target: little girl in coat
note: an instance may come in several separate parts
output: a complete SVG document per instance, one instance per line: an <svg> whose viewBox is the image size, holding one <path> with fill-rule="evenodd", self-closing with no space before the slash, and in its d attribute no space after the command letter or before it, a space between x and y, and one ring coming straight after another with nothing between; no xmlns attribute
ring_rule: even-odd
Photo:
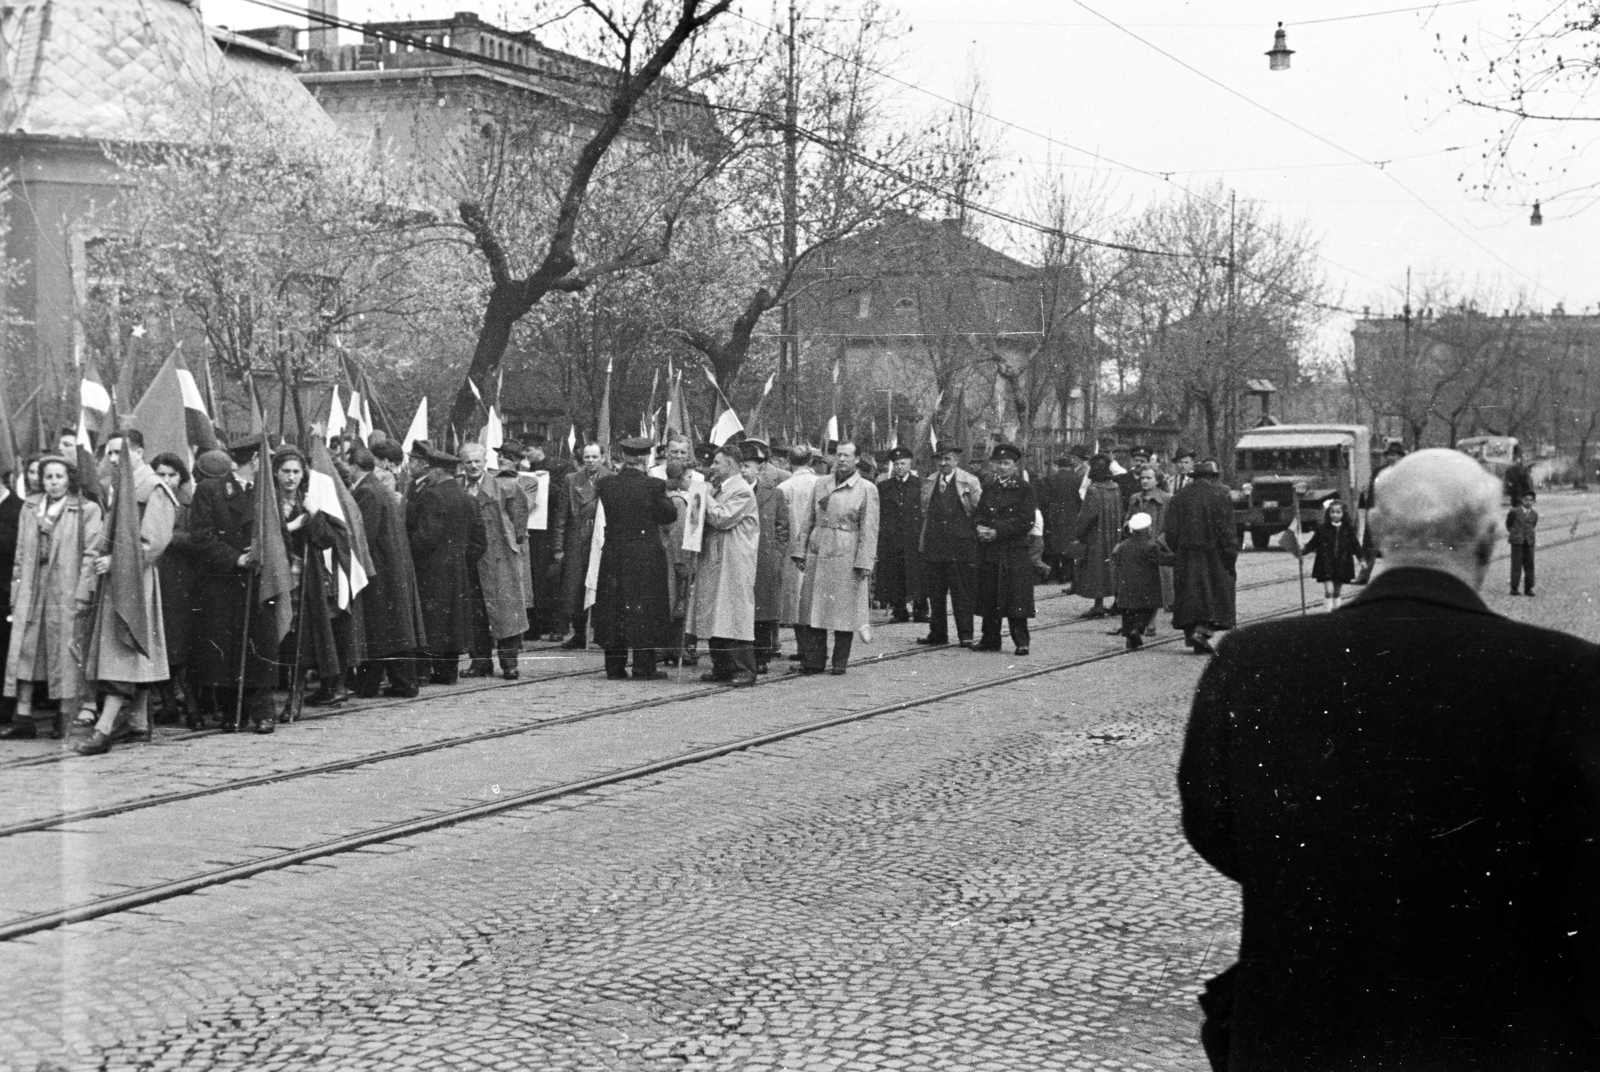
<svg viewBox="0 0 1600 1072"><path fill-rule="evenodd" d="M1325 505L1323 517L1311 539L1302 548L1300 554L1315 552L1312 574L1314 579L1324 584L1324 609L1330 611L1341 606L1341 590L1343 585L1351 582L1356 574L1356 558L1361 551L1354 521L1342 500L1334 498Z"/></svg>

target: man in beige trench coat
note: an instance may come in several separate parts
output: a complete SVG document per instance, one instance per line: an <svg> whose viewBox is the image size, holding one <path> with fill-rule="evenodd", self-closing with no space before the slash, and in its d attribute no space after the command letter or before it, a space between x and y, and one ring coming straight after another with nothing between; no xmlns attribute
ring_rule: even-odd
<svg viewBox="0 0 1600 1072"><path fill-rule="evenodd" d="M761 525L754 489L741 476L742 453L738 445L726 444L714 456L706 501L703 539L686 630L697 637L708 637L713 669L702 675L702 681L727 681L738 687L756 684L755 650L755 590Z"/></svg>
<svg viewBox="0 0 1600 1072"><path fill-rule="evenodd" d="M808 507L795 534L790 556L803 575L796 629L802 654L801 673L822 673L828 661L827 634L831 629L834 641L830 674L841 675L846 672L854 633L868 625L870 579L876 558L879 522L879 503L877 486L857 472L857 448L852 442L839 443L832 473L815 481Z"/></svg>

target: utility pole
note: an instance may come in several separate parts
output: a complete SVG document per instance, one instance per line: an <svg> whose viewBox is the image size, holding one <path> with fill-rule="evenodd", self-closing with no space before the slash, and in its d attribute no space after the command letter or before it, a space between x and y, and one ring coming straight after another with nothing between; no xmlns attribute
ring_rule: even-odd
<svg viewBox="0 0 1600 1072"><path fill-rule="evenodd" d="M784 164L782 251L785 279L793 271L797 256L798 140L798 82L796 48L796 12L794 0L790 0L788 17L787 66L785 90ZM792 429L798 431L800 427L799 402L799 358L798 321L792 300L786 300L781 308L779 375L781 386L780 406Z"/></svg>
<svg viewBox="0 0 1600 1072"><path fill-rule="evenodd" d="M1233 456L1231 446L1237 435L1237 414L1238 392L1234 356L1236 268L1236 192L1230 191L1229 249L1226 265L1225 359L1227 372L1227 395L1222 444L1213 444L1213 448L1225 461ZM1232 466L1228 464L1230 478Z"/></svg>
<svg viewBox="0 0 1600 1072"><path fill-rule="evenodd" d="M1412 377L1412 368L1410 361L1412 321L1412 308L1410 304L1411 276L1411 268L1408 264L1406 275L1405 299L1403 306L1403 359L1402 364L1403 376L1409 381ZM1419 446L1414 440L1410 448L1414 450ZM1405 429L1401 429L1403 437Z"/></svg>

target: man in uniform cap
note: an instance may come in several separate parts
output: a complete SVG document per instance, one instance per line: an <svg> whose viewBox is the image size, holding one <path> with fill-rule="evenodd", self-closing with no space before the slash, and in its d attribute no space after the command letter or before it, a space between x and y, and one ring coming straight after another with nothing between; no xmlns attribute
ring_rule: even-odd
<svg viewBox="0 0 1600 1072"><path fill-rule="evenodd" d="M1034 525L1037 508L1036 494L1031 484L1021 478L1022 451L1009 443L998 443L991 452L992 478L984 488L972 519L977 533L977 611L982 616L983 633L974 650L1001 651L1001 619L1007 620L1017 655L1029 655L1030 636L1027 621L1034 614L1033 589L1035 577L1030 557L1029 534Z"/></svg>
<svg viewBox="0 0 1600 1072"><path fill-rule="evenodd" d="M918 644L941 645L948 643L947 596L961 646L972 645L977 553L977 533L973 520L983 490L976 476L958 467L962 448L947 444L935 452L937 471L923 480L921 494L923 520L919 547L923 560L926 587L930 606L928 635L918 639Z"/></svg>
<svg viewBox="0 0 1600 1072"><path fill-rule="evenodd" d="M709 478L718 450L716 445L706 442L698 445L694 451L698 474L703 478Z"/></svg>
<svg viewBox="0 0 1600 1072"><path fill-rule="evenodd" d="M922 524L921 483L911 472L912 451L903 446L895 446L886 452L889 470L878 482L880 517L876 572L874 578L877 601L891 607L893 622L927 621L927 610L921 554L919 548Z"/></svg>
<svg viewBox="0 0 1600 1072"><path fill-rule="evenodd" d="M1235 623L1236 562L1240 550L1229 488L1219 483L1219 467L1214 459L1206 459L1196 467L1196 480L1173 496L1162 519L1165 542L1175 556L1174 579L1173 626L1184 631L1187 644L1199 655L1214 652L1210 639L1215 631L1230 629Z"/></svg>
<svg viewBox="0 0 1600 1072"><path fill-rule="evenodd" d="M666 673L657 669L657 653L668 646L671 619L667 557L661 541L660 526L673 523L678 515L668 496L666 482L649 476L646 471L652 444L644 438L629 438L617 443L624 458L618 473L598 484L597 495L605 516L605 531L598 570L595 600L591 613L595 642L604 649L607 678L624 679L630 650L632 654L632 674L635 679L665 678Z"/></svg>
<svg viewBox="0 0 1600 1072"><path fill-rule="evenodd" d="M486 536L482 519L466 490L453 478L458 459L423 442L413 448L413 457L427 467L417 480L407 504L406 523L426 634L424 657L432 684L454 684L459 676L459 656L471 647L473 618L471 573L486 550Z"/></svg>
<svg viewBox="0 0 1600 1072"><path fill-rule="evenodd" d="M741 442L741 477L754 488L760 524L760 539L754 595L755 611L754 656L757 674L767 673L770 660L776 657L780 649L779 628L782 606L784 574L790 532L788 508L779 489L778 481L768 466L770 454L767 444L759 439L747 438Z"/></svg>

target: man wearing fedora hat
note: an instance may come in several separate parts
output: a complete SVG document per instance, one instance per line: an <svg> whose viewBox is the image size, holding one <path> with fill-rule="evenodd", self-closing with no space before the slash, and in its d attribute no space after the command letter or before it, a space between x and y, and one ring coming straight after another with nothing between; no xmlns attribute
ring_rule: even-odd
<svg viewBox="0 0 1600 1072"><path fill-rule="evenodd" d="M1184 631L1187 644L1198 654L1214 653L1210 638L1217 631L1229 629L1235 625L1236 560L1240 551L1229 489L1219 482L1219 466L1214 459L1205 459L1196 468L1196 481L1177 492L1168 503L1163 521L1163 536L1174 557L1173 626Z"/></svg>
<svg viewBox="0 0 1600 1072"><path fill-rule="evenodd" d="M426 632L427 648L424 654L432 684L455 684L459 673L459 656L471 647L473 619L471 573L486 550L487 540L482 518L466 490L453 477L459 460L421 441L413 450L413 458L427 467L416 482L407 506L406 524Z"/></svg>
<svg viewBox="0 0 1600 1072"><path fill-rule="evenodd" d="M924 480L921 492L923 519L920 544L929 603L929 634L916 642L927 645L948 644L947 596L959 643L967 648L972 645L978 534L973 519L983 492L979 478L959 467L962 448L948 443L935 452L937 471Z"/></svg>

